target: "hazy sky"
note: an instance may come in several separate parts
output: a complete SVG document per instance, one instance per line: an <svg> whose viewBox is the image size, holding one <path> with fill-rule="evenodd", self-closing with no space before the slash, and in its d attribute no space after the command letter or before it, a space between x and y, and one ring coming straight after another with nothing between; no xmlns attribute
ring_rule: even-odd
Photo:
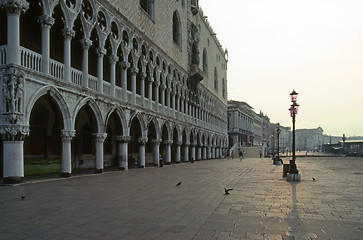
<svg viewBox="0 0 363 240"><path fill-rule="evenodd" d="M281 125L291 127L291 118L288 111L291 103L289 94L294 89L299 93L297 101L300 106L296 122L296 128L316 128L320 125L324 130L324 134L340 136L344 133L348 136L358 135L363 136L363 0L204 0L200 0L199 3L217 35L223 47L228 49L229 54L228 71L228 99L244 101L251 105L257 112L262 111L270 117L271 122L280 122Z"/></svg>

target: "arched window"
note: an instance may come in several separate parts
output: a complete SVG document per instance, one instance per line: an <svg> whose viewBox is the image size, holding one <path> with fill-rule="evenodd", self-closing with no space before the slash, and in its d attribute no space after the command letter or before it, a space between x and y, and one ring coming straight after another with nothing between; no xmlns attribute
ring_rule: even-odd
<svg viewBox="0 0 363 240"><path fill-rule="evenodd" d="M181 25L179 15L177 11L176 10L173 14L173 40L180 48L181 46Z"/></svg>
<svg viewBox="0 0 363 240"><path fill-rule="evenodd" d="M203 54L203 71L206 75L207 77L208 75L208 63L207 52L205 48L204 47Z"/></svg>
<svg viewBox="0 0 363 240"><path fill-rule="evenodd" d="M226 86L225 79L223 79L222 82L222 94L223 98L226 98Z"/></svg>
<svg viewBox="0 0 363 240"><path fill-rule="evenodd" d="M215 68L214 73L214 87L217 92L218 92L218 79L217 68Z"/></svg>
<svg viewBox="0 0 363 240"><path fill-rule="evenodd" d="M140 5L143 10L144 8L144 10L150 17L150 18L154 20L156 18L154 18L155 13L155 9L154 0L140 0Z"/></svg>

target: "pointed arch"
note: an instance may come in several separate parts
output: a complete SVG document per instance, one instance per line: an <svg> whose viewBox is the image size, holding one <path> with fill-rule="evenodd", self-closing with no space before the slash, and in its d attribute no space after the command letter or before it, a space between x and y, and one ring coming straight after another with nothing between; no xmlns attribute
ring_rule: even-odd
<svg viewBox="0 0 363 240"><path fill-rule="evenodd" d="M97 125L97 132L100 132L104 130L104 124L103 126L104 120L103 122L102 114L96 102L91 97L87 97L83 99L82 99L75 108L73 112L72 118L72 122L71 129L74 130L75 130L76 119L78 114L78 113L83 106L88 105L91 109L96 119Z"/></svg>
<svg viewBox="0 0 363 240"><path fill-rule="evenodd" d="M174 43L175 43L180 47L182 47L182 34L181 23L178 11L174 11L173 15L172 24L173 39Z"/></svg>

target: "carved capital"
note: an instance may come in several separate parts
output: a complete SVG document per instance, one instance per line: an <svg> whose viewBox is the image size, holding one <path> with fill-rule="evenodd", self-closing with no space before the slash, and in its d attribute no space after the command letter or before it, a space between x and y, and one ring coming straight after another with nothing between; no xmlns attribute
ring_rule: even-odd
<svg viewBox="0 0 363 240"><path fill-rule="evenodd" d="M71 141L73 137L74 138L76 134L76 131L74 130L61 130L61 137L63 141Z"/></svg>
<svg viewBox="0 0 363 240"><path fill-rule="evenodd" d="M97 52L98 57L104 57L102 56L106 55L107 51L105 48L101 47L100 47L96 49L96 54Z"/></svg>
<svg viewBox="0 0 363 240"><path fill-rule="evenodd" d="M166 145L170 145L173 144L173 140L166 140L162 142Z"/></svg>
<svg viewBox="0 0 363 240"><path fill-rule="evenodd" d="M54 24L55 20L53 17L46 15L40 15L42 16L38 17L38 22L41 24L42 28L48 28L50 29L53 24Z"/></svg>
<svg viewBox="0 0 363 240"><path fill-rule="evenodd" d="M91 134L94 136L97 143L103 143L107 137L107 133L94 133L96 134Z"/></svg>
<svg viewBox="0 0 363 240"><path fill-rule="evenodd" d="M92 41L90 39L84 38L78 41L81 43L82 47L84 50L88 50L91 45L92 45Z"/></svg>
<svg viewBox="0 0 363 240"><path fill-rule="evenodd" d="M163 141L160 139L152 139L151 142L155 144L159 144Z"/></svg>
<svg viewBox="0 0 363 240"><path fill-rule="evenodd" d="M75 32L74 30L69 28L66 28L62 30L62 33L65 39L69 39L68 40L74 37L75 36Z"/></svg>
<svg viewBox="0 0 363 240"><path fill-rule="evenodd" d="M3 141L24 141L24 138L29 135L29 126L27 125L10 124L8 125L4 125L0 126L0 132Z"/></svg>
<svg viewBox="0 0 363 240"><path fill-rule="evenodd" d="M122 61L120 64L120 66L124 69L126 69L130 67L130 63L126 61Z"/></svg>
<svg viewBox="0 0 363 240"><path fill-rule="evenodd" d="M152 84L154 82L154 78L152 77L148 77L147 79L150 84Z"/></svg>
<svg viewBox="0 0 363 240"><path fill-rule="evenodd" d="M139 71L139 69L135 67L133 67L130 69L132 75L133 74L137 74Z"/></svg>
<svg viewBox="0 0 363 240"><path fill-rule="evenodd" d="M109 58L109 60L111 64L115 64L117 61L118 63L119 57L115 55L110 55Z"/></svg>
<svg viewBox="0 0 363 240"><path fill-rule="evenodd" d="M139 137L138 142L143 145L148 141L148 138L144 137L140 138Z"/></svg>
<svg viewBox="0 0 363 240"><path fill-rule="evenodd" d="M6 10L8 14L15 14L20 15L21 12L25 12L29 7L29 3L27 1L23 0L4 0L0 1L0 6L3 6Z"/></svg>
<svg viewBox="0 0 363 240"><path fill-rule="evenodd" d="M131 136L118 136L116 137L117 141L118 141L122 143L127 143L131 140Z"/></svg>

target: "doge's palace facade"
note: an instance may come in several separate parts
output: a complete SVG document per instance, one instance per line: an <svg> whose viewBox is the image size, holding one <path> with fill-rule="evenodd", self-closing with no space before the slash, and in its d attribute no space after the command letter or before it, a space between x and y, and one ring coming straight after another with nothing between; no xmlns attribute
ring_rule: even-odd
<svg viewBox="0 0 363 240"><path fill-rule="evenodd" d="M14 183L23 181L25 163L35 164L39 161L59 160L60 176L70 176L72 172L81 169L94 169L98 174L108 167L117 167L121 170L137 167L159 166L159 153L167 164L222 157L228 145L227 126L227 52L223 50L216 36L195 0L15 0L0 0L0 78L2 90L0 101L0 125L3 177L5 183Z"/></svg>

